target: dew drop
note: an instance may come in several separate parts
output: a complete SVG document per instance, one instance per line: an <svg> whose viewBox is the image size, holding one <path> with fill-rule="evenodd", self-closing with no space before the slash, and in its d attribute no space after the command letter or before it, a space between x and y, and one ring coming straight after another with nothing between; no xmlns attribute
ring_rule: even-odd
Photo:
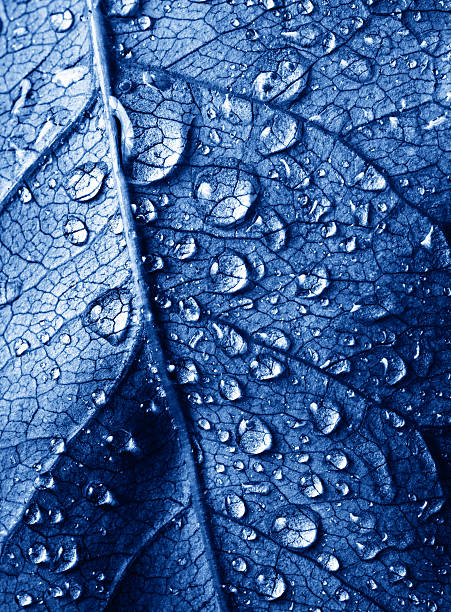
<svg viewBox="0 0 451 612"><path fill-rule="evenodd" d="M286 150L295 144L297 140L299 127L297 121L289 115L281 114L275 114L268 124L264 127L260 134L259 141L259 149L261 153L268 155Z"/></svg>
<svg viewBox="0 0 451 612"><path fill-rule="evenodd" d="M281 331L275 328L267 328L255 334L255 337L259 340L272 348L277 349L288 350L291 344L289 338Z"/></svg>
<svg viewBox="0 0 451 612"><path fill-rule="evenodd" d="M242 394L241 388L239 382L235 379L231 377L226 377L221 379L219 388L222 396L226 399L230 401L235 401L241 398Z"/></svg>
<svg viewBox="0 0 451 612"><path fill-rule="evenodd" d="M27 593L23 592L19 593L15 596L16 601L19 606L24 608L25 607L32 605L33 601L33 599L31 595Z"/></svg>
<svg viewBox="0 0 451 612"><path fill-rule="evenodd" d="M267 228L268 228L263 237L265 242L271 250L277 252L285 245L287 236L286 235L285 225L277 214L273 213L271 217L266 220L266 224Z"/></svg>
<svg viewBox="0 0 451 612"><path fill-rule="evenodd" d="M288 48L281 51L282 56L279 61L270 60L270 70L259 73L254 80L252 85L255 95L264 102L277 100L278 103L292 100L300 95L305 88L307 81L307 67L303 58L299 52L293 49Z"/></svg>
<svg viewBox="0 0 451 612"><path fill-rule="evenodd" d="M38 564L45 563L48 559L48 552L46 548L43 544L38 543L30 547L28 551L28 555L33 564Z"/></svg>
<svg viewBox="0 0 451 612"><path fill-rule="evenodd" d="M69 541L60 545L57 551L55 561L55 565L54 570L58 573L66 572L75 567L78 561L78 553L76 545L74 541Z"/></svg>
<svg viewBox="0 0 451 612"><path fill-rule="evenodd" d="M22 355L30 348L30 344L29 343L26 339L20 339L22 338L18 339L14 342L14 349L15 353L18 357Z"/></svg>
<svg viewBox="0 0 451 612"><path fill-rule="evenodd" d="M386 187L387 184L385 178L379 173L371 165L367 170L357 175L356 179L358 184L363 190L368 191L383 191Z"/></svg>
<svg viewBox="0 0 451 612"><path fill-rule="evenodd" d="M344 588L340 587L335 591L335 595L339 602L344 602L350 599L350 596L348 592Z"/></svg>
<svg viewBox="0 0 451 612"><path fill-rule="evenodd" d="M92 502L96 505L115 505L116 501L112 494L106 486L102 483L98 482L94 482L89 485L86 490L86 497Z"/></svg>
<svg viewBox="0 0 451 612"><path fill-rule="evenodd" d="M50 22L52 27L55 32L62 33L67 31L73 26L74 20L74 15L70 9L65 9L64 11L56 12L51 14L50 18Z"/></svg>
<svg viewBox="0 0 451 612"><path fill-rule="evenodd" d="M262 381L275 379L281 376L284 371L284 365L269 355L260 355L250 363L250 372L256 379Z"/></svg>
<svg viewBox="0 0 451 612"><path fill-rule="evenodd" d="M310 547L315 541L317 537L319 521L318 515L311 510L305 507L287 507L278 513L272 524L271 531L273 538L281 545L289 549L294 550L304 549Z"/></svg>
<svg viewBox="0 0 451 612"><path fill-rule="evenodd" d="M24 514L24 520L27 524L32 525L36 524L42 521L42 517L41 512L39 506L33 502L27 509Z"/></svg>
<svg viewBox="0 0 451 612"><path fill-rule="evenodd" d="M117 17L126 17L134 15L139 8L140 0L110 0L107 4L107 15Z"/></svg>
<svg viewBox="0 0 451 612"><path fill-rule="evenodd" d="M233 493L227 496L225 501L226 509L229 515L234 518L239 519L243 517L246 511L246 507L244 502L241 497Z"/></svg>
<svg viewBox="0 0 451 612"><path fill-rule="evenodd" d="M139 203L137 208L136 215L137 220L147 224L151 223L157 219L157 211L152 201L148 198L143 198Z"/></svg>
<svg viewBox="0 0 451 612"><path fill-rule="evenodd" d="M100 407L105 405L107 401L107 398L105 393L103 389L99 389L92 392L91 396L93 401L95 405Z"/></svg>
<svg viewBox="0 0 451 612"><path fill-rule="evenodd" d="M178 384L192 384L198 382L199 378L199 373L196 364L191 360L183 360L177 364L176 371L176 377Z"/></svg>
<svg viewBox="0 0 451 612"><path fill-rule="evenodd" d="M327 435L336 429L341 419L340 411L336 407L325 405L323 402L319 405L313 401L310 405L310 410L315 426L323 435Z"/></svg>
<svg viewBox="0 0 451 612"><path fill-rule="evenodd" d="M189 297L179 302L179 306L180 312L186 321L195 322L199 320L200 316L200 308L194 297Z"/></svg>
<svg viewBox="0 0 451 612"><path fill-rule="evenodd" d="M234 559L233 558L232 565L233 569L238 572L243 573L247 571L247 566L246 562L243 558L239 557Z"/></svg>
<svg viewBox="0 0 451 612"><path fill-rule="evenodd" d="M89 233L83 220L78 217L74 216L69 216L66 220L64 224L64 234L65 238L69 240L73 245L80 246L84 245L88 239Z"/></svg>
<svg viewBox="0 0 451 612"><path fill-rule="evenodd" d="M313 298L321 295L330 283L328 270L323 266L317 266L308 274L301 274L298 278L301 296L305 298Z"/></svg>
<svg viewBox="0 0 451 612"><path fill-rule="evenodd" d="M238 426L238 442L242 450L247 453L253 455L262 453L270 449L272 445L272 436L270 431L266 424L257 417L252 417L248 419L242 419Z"/></svg>
<svg viewBox="0 0 451 612"><path fill-rule="evenodd" d="M311 475L306 475L301 478L299 484L299 488L302 493L307 497L312 498L319 497L323 492L323 485L321 479L317 475L313 474Z"/></svg>
<svg viewBox="0 0 451 612"><path fill-rule="evenodd" d="M175 256L180 260L186 260L192 258L196 252L197 248L196 242L192 236L188 236L181 241L177 243L174 249Z"/></svg>
<svg viewBox="0 0 451 612"><path fill-rule="evenodd" d="M247 352L247 344L240 334L232 328L225 325L220 325L213 323L213 328L217 337L219 345L228 356L233 357Z"/></svg>
<svg viewBox="0 0 451 612"><path fill-rule="evenodd" d="M407 372L406 366L404 362L400 356L395 353L392 353L389 358L382 358L380 362L382 363L384 370L384 374L386 383L391 386L395 385L399 382L406 376Z"/></svg>
<svg viewBox="0 0 451 612"><path fill-rule="evenodd" d="M317 558L318 563L322 565L326 569L331 572L336 572L340 568L340 564L338 559L334 555L327 553L321 553Z"/></svg>
<svg viewBox="0 0 451 612"><path fill-rule="evenodd" d="M346 455L342 452L337 450L334 450L326 455L326 460L336 469L341 470L345 469L348 465L348 459Z"/></svg>
<svg viewBox="0 0 451 612"><path fill-rule="evenodd" d="M248 270L245 262L238 255L232 254L226 254L219 257L210 267L210 275L216 290L220 292L229 293L235 293L246 287L248 283Z"/></svg>
<svg viewBox="0 0 451 612"><path fill-rule="evenodd" d="M100 191L106 174L106 168L105 164L100 164L96 165L89 163L78 168L73 172L66 185L67 190L70 197L78 201L84 202L89 201L96 197Z"/></svg>
<svg viewBox="0 0 451 612"><path fill-rule="evenodd" d="M237 170L225 168L219 170L213 174L204 175L197 186L196 195L201 204L207 207L206 214L207 220L218 227L229 228L238 224L245 218L257 197L257 188L250 176Z"/></svg>
<svg viewBox="0 0 451 612"><path fill-rule="evenodd" d="M131 296L126 290L114 289L107 292L92 302L88 309L84 319L87 326L100 336L108 340L111 344L116 345L124 339L127 333L131 309Z"/></svg>
<svg viewBox="0 0 451 612"><path fill-rule="evenodd" d="M284 576L271 567L265 567L260 569L259 573L255 580L255 586L257 593L265 598L266 600L271 601L277 600L283 596L286 590L286 584Z"/></svg>

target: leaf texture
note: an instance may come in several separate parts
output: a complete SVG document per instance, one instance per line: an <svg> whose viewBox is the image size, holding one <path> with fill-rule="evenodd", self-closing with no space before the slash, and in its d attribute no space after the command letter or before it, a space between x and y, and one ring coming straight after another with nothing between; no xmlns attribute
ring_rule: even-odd
<svg viewBox="0 0 451 612"><path fill-rule="evenodd" d="M1 12L3 53L1 104L6 128L2 137L0 275L1 536L1 609L177 611L277 610L324 611L447 610L450 605L447 496L449 340L446 309L449 296L447 109L447 14L442 4L413 2L170 1L111 0L65 3L6 3Z"/></svg>

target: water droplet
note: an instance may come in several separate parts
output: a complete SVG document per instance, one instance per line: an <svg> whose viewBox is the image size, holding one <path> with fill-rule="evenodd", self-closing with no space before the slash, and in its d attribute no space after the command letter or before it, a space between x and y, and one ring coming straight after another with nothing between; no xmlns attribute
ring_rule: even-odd
<svg viewBox="0 0 451 612"><path fill-rule="evenodd" d="M137 208L136 215L136 219L145 223L149 224L156 220L158 215L155 206L152 201L148 198L143 198L139 203Z"/></svg>
<svg viewBox="0 0 451 612"><path fill-rule="evenodd" d="M91 395L93 401L96 406L103 406L107 403L107 398L104 390L103 389L100 389L93 391Z"/></svg>
<svg viewBox="0 0 451 612"><path fill-rule="evenodd" d="M314 402L310 403L310 409L315 426L323 435L327 435L336 429L341 419L340 411L336 407L325 405L323 402L319 405Z"/></svg>
<svg viewBox="0 0 451 612"><path fill-rule="evenodd" d="M254 334L256 338L272 348L277 349L288 350L291 344L289 338L281 331L275 328L268 328Z"/></svg>
<svg viewBox="0 0 451 612"><path fill-rule="evenodd" d="M139 28L142 32L147 30L151 27L152 23L152 19L147 15L144 15L139 17L137 21Z"/></svg>
<svg viewBox="0 0 451 612"><path fill-rule="evenodd" d="M120 130L119 130L121 142L121 148L122 160L125 164L129 159L134 146L134 133L133 126L127 112L119 100L113 96L109 95L109 104L112 114L116 118L120 125Z"/></svg>
<svg viewBox="0 0 451 612"><path fill-rule="evenodd" d="M318 515L307 507L298 507L292 506L281 510L277 515L272 524L271 531L273 537L279 544L287 548L294 550L304 549L310 547L315 541L317 537L319 521Z"/></svg>
<svg viewBox="0 0 451 612"><path fill-rule="evenodd" d="M180 260L184 260L189 259L196 253L197 247L195 240L192 236L188 236L182 240L183 241L178 242L174 249L175 256Z"/></svg>
<svg viewBox="0 0 451 612"><path fill-rule="evenodd" d="M225 501L227 513L234 518L239 519L243 517L246 511L246 507L244 502L241 497L233 493L227 496Z"/></svg>
<svg viewBox="0 0 451 612"><path fill-rule="evenodd" d="M323 491L323 485L321 479L317 475L313 474L309 474L304 476L300 479L299 486L300 491L306 496L310 498L314 498L322 495Z"/></svg>
<svg viewBox="0 0 451 612"><path fill-rule="evenodd" d="M106 172L106 164L99 164L95 165L91 163L87 163L75 170L69 179L66 186L69 196L74 199L83 202L89 201L96 197L102 186Z"/></svg>
<svg viewBox="0 0 451 612"><path fill-rule="evenodd" d="M217 259L210 267L210 275L216 290L220 292L231 293L235 293L246 287L248 283L248 270L245 262L238 255L232 254L224 254Z"/></svg>
<svg viewBox="0 0 451 612"><path fill-rule="evenodd" d="M119 289L114 289L107 292L92 302L88 309L84 319L87 326L100 336L108 340L111 344L116 345L124 339L127 332L131 309L131 296L127 291Z"/></svg>
<svg viewBox="0 0 451 612"><path fill-rule="evenodd" d="M250 363L250 371L255 378L260 381L275 379L282 375L284 371L284 365L269 355L260 355Z"/></svg>
<svg viewBox="0 0 451 612"><path fill-rule="evenodd" d="M243 558L239 557L234 559L233 558L232 565L233 569L238 572L243 573L247 571L247 566L246 562Z"/></svg>
<svg viewBox="0 0 451 612"><path fill-rule="evenodd" d="M0 306L8 304L12 302L19 296L22 289L22 283L18 280L0 280Z"/></svg>
<svg viewBox="0 0 451 612"><path fill-rule="evenodd" d="M368 191L381 191L385 189L387 184L385 178L371 166L367 170L357 175L356 180L361 189Z"/></svg>
<svg viewBox="0 0 451 612"><path fill-rule="evenodd" d="M247 215L257 196L257 188L253 179L247 174L238 170L225 168L202 176L196 190L197 197L203 205L207 207L206 214L207 220L218 227L230 228L241 222Z"/></svg>
<svg viewBox="0 0 451 612"><path fill-rule="evenodd" d="M304 298L313 298L321 295L330 283L328 270L323 266L317 266L308 274L301 274L298 279L301 295Z"/></svg>
<svg viewBox="0 0 451 612"><path fill-rule="evenodd" d="M204 418L200 418L198 421L198 426L202 429L206 431L210 430L211 429L211 425L209 421L208 420Z"/></svg>
<svg viewBox="0 0 451 612"><path fill-rule="evenodd" d="M179 306L180 312L185 319L190 322L194 322L199 320L200 316L200 308L194 297L189 297L179 302Z"/></svg>
<svg viewBox="0 0 451 612"><path fill-rule="evenodd" d="M88 499L92 502L97 505L115 505L116 501L114 497L107 487L102 483L96 482L89 485L86 490L86 495Z"/></svg>
<svg viewBox="0 0 451 612"><path fill-rule="evenodd" d="M404 362L400 356L395 353L392 353L389 358L382 358L380 361L384 368L384 374L386 383L391 386L395 385L399 382L406 376L407 372L406 366Z"/></svg>
<svg viewBox="0 0 451 612"><path fill-rule="evenodd" d="M261 100L265 102L270 101L284 102L292 100L300 95L303 91L307 82L307 66L304 59L298 51L289 48L281 51L281 56L279 61L267 58L270 69L259 74L253 81L253 89L256 96Z"/></svg>
<svg viewBox="0 0 451 612"><path fill-rule="evenodd" d="M233 357L247 352L247 344L240 334L230 327L225 325L220 325L213 323L212 325L217 337L219 345L228 356Z"/></svg>
<svg viewBox="0 0 451 612"><path fill-rule="evenodd" d="M65 69L60 71L53 76L52 82L66 89L72 85L81 82L89 73L89 67L85 65L81 65Z"/></svg>
<svg viewBox="0 0 451 612"><path fill-rule="evenodd" d="M69 216L66 220L64 226L64 234L65 238L69 240L73 245L80 246L84 245L87 241L89 233L83 220L78 217L74 216Z"/></svg>
<svg viewBox="0 0 451 612"><path fill-rule="evenodd" d="M56 12L51 14L50 18L50 22L52 27L56 32L61 33L68 31L73 25L74 21L74 15L70 9L65 9L64 11Z"/></svg>
<svg viewBox="0 0 451 612"><path fill-rule="evenodd" d="M14 349L16 356L20 356L24 354L30 347L30 346L29 342L25 339L19 338L21 339L17 339L14 343Z"/></svg>
<svg viewBox="0 0 451 612"><path fill-rule="evenodd" d="M199 379L199 373L196 364L191 360L183 360L177 364L176 371L176 377L178 384L191 384L196 383Z"/></svg>
<svg viewBox="0 0 451 612"><path fill-rule="evenodd" d="M337 572L340 566L339 560L334 555L327 553L321 553L317 558L318 563L320 563L326 569L331 572Z"/></svg>
<svg viewBox="0 0 451 612"><path fill-rule="evenodd" d="M389 567L390 572L389 579L392 583L398 582L405 578L407 574L407 569L403 564L399 563L395 563Z"/></svg>
<svg viewBox="0 0 451 612"><path fill-rule="evenodd" d="M239 382L235 379L231 377L226 377L220 380L220 391L222 396L226 399L230 401L235 401L241 398L242 394Z"/></svg>
<svg viewBox="0 0 451 612"><path fill-rule="evenodd" d="M39 506L33 502L27 509L24 514L24 520L27 524L31 525L41 522L42 518L41 512Z"/></svg>
<svg viewBox="0 0 451 612"><path fill-rule="evenodd" d="M277 214L273 213L270 218L266 220L266 224L267 228L268 228L263 237L265 242L271 250L278 252L285 244L286 240L286 234L285 225Z"/></svg>
<svg viewBox="0 0 451 612"><path fill-rule="evenodd" d="M380 537L377 533L370 533L372 534L364 535L360 536L355 542L354 547L359 557L363 560L369 560L374 559L377 555L383 548L383 546Z"/></svg>
<svg viewBox="0 0 451 612"><path fill-rule="evenodd" d="M335 591L335 595L338 600L339 601L343 602L349 600L350 598L348 591L341 587Z"/></svg>
<svg viewBox="0 0 451 612"><path fill-rule="evenodd" d="M117 17L126 17L134 15L139 8L140 0L110 0L107 4L107 15Z"/></svg>
<svg viewBox="0 0 451 612"><path fill-rule="evenodd" d="M335 468L339 470L345 469L348 465L348 459L346 455L342 452L337 450L334 450L326 455L326 460Z"/></svg>
<svg viewBox="0 0 451 612"><path fill-rule="evenodd" d="M58 547L55 560L55 567L54 565L55 572L60 573L68 571L74 567L75 567L78 561L78 553L76 545L74 541L70 540L70 541L65 542Z"/></svg>
<svg viewBox="0 0 451 612"><path fill-rule="evenodd" d="M284 576L271 567L265 567L260 569L259 573L255 580L255 585L256 591L268 601L273 601L278 599L283 596L286 590L286 584Z"/></svg>
<svg viewBox="0 0 451 612"><path fill-rule="evenodd" d="M295 144L298 138L299 127L297 121L289 115L276 113L272 118L268 124L264 127L260 134L259 141L259 149L261 153L267 155L286 150Z"/></svg>
<svg viewBox="0 0 451 612"><path fill-rule="evenodd" d="M242 419L238 427L238 442L243 451L249 454L260 454L270 449L272 445L272 436L269 429L263 421L256 417L252 417L248 419Z"/></svg>
<svg viewBox="0 0 451 612"><path fill-rule="evenodd" d="M30 547L28 551L28 555L33 564L38 564L45 563L48 559L48 552L46 548L43 544L38 543Z"/></svg>
<svg viewBox="0 0 451 612"><path fill-rule="evenodd" d="M33 599L31 595L27 593L23 592L19 593L15 596L15 597L17 604L22 607L26 607L29 606L33 603Z"/></svg>

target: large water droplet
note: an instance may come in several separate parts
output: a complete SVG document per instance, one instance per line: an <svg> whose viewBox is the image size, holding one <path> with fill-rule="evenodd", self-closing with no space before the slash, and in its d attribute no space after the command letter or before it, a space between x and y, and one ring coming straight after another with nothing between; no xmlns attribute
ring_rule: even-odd
<svg viewBox="0 0 451 612"><path fill-rule="evenodd" d="M48 552L45 546L41 543L37 543L30 547L28 551L28 555L33 564L38 564L45 563L48 559Z"/></svg>
<svg viewBox="0 0 451 612"><path fill-rule="evenodd" d="M91 163L87 163L77 169L73 172L66 185L67 190L70 197L81 202L85 202L93 199L100 192L106 172L106 166L104 163L95 165Z"/></svg>
<svg viewBox="0 0 451 612"><path fill-rule="evenodd" d="M89 233L83 220L78 217L72 215L66 218L64 225L64 235L73 245L80 246L84 245L87 241Z"/></svg>
<svg viewBox="0 0 451 612"><path fill-rule="evenodd" d="M340 411L334 406L327 405L323 403L319 405L313 401L310 405L310 409L315 426L323 435L327 435L336 429L341 419Z"/></svg>
<svg viewBox="0 0 451 612"><path fill-rule="evenodd" d="M257 417L252 417L248 419L242 419L238 427L238 442L243 451L249 454L260 454L270 449L272 445L272 436L270 431L266 424Z"/></svg>
<svg viewBox="0 0 451 612"><path fill-rule="evenodd" d="M125 338L128 326L131 308L131 295L126 291L118 289L114 289L104 294L91 303L85 316L85 322L87 326L100 336L106 338L111 344L116 345Z"/></svg>
<svg viewBox="0 0 451 612"><path fill-rule="evenodd" d="M392 353L389 358L382 358L380 361L384 368L385 381L391 386L395 385L399 382L406 376L407 372L406 366L404 362L400 356L396 353Z"/></svg>
<svg viewBox="0 0 451 612"><path fill-rule="evenodd" d="M239 519L243 517L246 511L246 507L244 502L241 497L233 493L227 496L225 501L227 513L234 518Z"/></svg>
<svg viewBox="0 0 451 612"><path fill-rule="evenodd" d="M330 284L328 271L325 267L320 265L314 268L311 273L305 274L301 274L298 278L301 296L305 298L313 298L321 295Z"/></svg>
<svg viewBox="0 0 451 612"><path fill-rule="evenodd" d="M284 365L275 359L270 355L260 355L250 363L250 371L255 378L260 381L275 379L282 375L284 371Z"/></svg>
<svg viewBox="0 0 451 612"><path fill-rule="evenodd" d="M74 22L74 15L70 9L66 9L59 12L52 13L50 17L50 22L52 27L56 32L61 33L68 31L72 26Z"/></svg>
<svg viewBox="0 0 451 612"><path fill-rule="evenodd" d="M317 537L319 521L318 515L307 507L292 507L287 507L278 512L272 524L271 529L272 536L280 545L293 550L298 550L310 547L315 541Z"/></svg>
<svg viewBox="0 0 451 612"><path fill-rule="evenodd" d="M102 483L98 482L94 482L89 485L86 490L86 497L92 502L97 505L115 505L116 503L114 497L107 487Z"/></svg>
<svg viewBox="0 0 451 612"><path fill-rule="evenodd" d="M233 227L242 221L246 216L257 196L257 188L251 176L238 170L225 168L213 173L202 176L196 191L197 197L203 205L207 207L206 214L207 220L219 227Z"/></svg>
<svg viewBox="0 0 451 612"><path fill-rule="evenodd" d="M238 255L232 254L224 254L217 259L210 267L210 275L213 281L216 290L220 292L231 293L235 293L246 287L248 283L248 271L246 263Z"/></svg>
<svg viewBox="0 0 451 612"><path fill-rule="evenodd" d="M261 153L267 155L283 151L294 145L297 140L299 127L297 121L289 115L281 114L275 114L267 125L263 129L260 134L259 143L259 149Z"/></svg>
<svg viewBox="0 0 451 612"><path fill-rule="evenodd" d="M262 596L269 601L273 601L282 597L286 590L286 584L284 576L271 567L262 567L260 570L255 580L255 587L257 592Z"/></svg>

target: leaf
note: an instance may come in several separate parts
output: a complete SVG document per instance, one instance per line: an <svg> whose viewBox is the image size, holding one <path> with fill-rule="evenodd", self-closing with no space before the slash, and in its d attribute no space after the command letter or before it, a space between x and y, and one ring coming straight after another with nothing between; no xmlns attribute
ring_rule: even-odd
<svg viewBox="0 0 451 612"><path fill-rule="evenodd" d="M312 2L166 3L109 0L99 4L35 7L8 6L3 16L5 42L10 40L15 67L3 99L11 117L7 134L15 155L6 164L1 226L2 374L2 609L135 610L446 610L448 602L445 492L447 345L445 322L449 255L441 224L445 223L445 113L441 71L445 70L444 11L385 3L331 6ZM41 119L60 103L66 120L50 130ZM43 99L33 96L41 82L56 84ZM22 47L14 40L32 33Z"/></svg>

